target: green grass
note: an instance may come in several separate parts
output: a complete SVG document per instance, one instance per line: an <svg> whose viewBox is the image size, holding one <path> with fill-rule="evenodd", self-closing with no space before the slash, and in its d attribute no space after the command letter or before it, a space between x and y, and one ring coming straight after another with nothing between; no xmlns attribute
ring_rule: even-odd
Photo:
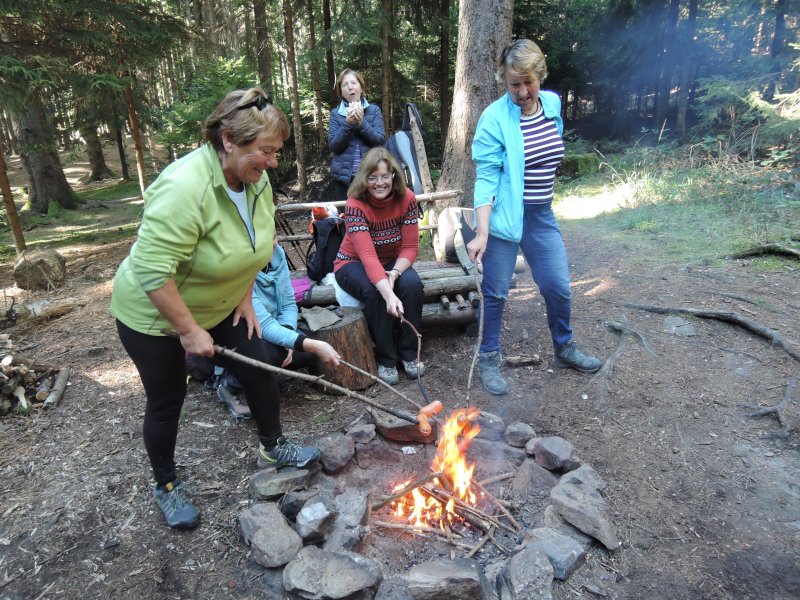
<svg viewBox="0 0 800 600"><path fill-rule="evenodd" d="M685 149L673 150L638 148L626 154L607 158L601 173L573 182L559 182L555 209L565 229L588 226L592 233L609 243L620 244L643 265L667 260L683 263L711 260L767 242L779 242L792 246L791 239L800 233L800 199L797 194L793 173L789 170L767 169L757 165L738 162L709 161L699 164L690 160Z"/></svg>

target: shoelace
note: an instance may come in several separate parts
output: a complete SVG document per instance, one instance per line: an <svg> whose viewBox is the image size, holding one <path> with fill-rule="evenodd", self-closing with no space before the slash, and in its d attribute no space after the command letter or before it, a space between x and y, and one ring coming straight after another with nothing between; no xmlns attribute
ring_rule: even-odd
<svg viewBox="0 0 800 600"><path fill-rule="evenodd" d="M274 450L275 458L281 461L296 461L298 458L302 448L297 444L286 439L283 444L276 446Z"/></svg>
<svg viewBox="0 0 800 600"><path fill-rule="evenodd" d="M166 499L166 508L171 511L179 510L189 501L185 495L188 490L185 483L181 483L174 487L172 491L167 494Z"/></svg>

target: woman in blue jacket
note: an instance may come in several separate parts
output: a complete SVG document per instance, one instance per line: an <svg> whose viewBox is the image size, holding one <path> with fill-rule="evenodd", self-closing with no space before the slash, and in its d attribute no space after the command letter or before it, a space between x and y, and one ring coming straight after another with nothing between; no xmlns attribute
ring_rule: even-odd
<svg viewBox="0 0 800 600"><path fill-rule="evenodd" d="M560 114L560 99L554 92L539 90L547 74L545 58L538 46L530 40L521 39L513 42L503 50L496 74L497 81L506 85L507 93L488 107L481 115L472 144L472 154L476 164L474 203L476 218L476 237L466 246L471 260L483 263L484 326L479 355L479 376L485 389L495 395L507 394L508 386L501 373L500 334L503 311L519 248L521 248L546 305L548 322L555 354L554 367L571 368L583 373L594 373L602 366L602 361L583 352L574 342L570 324L571 302L568 261L562 236L551 206L554 190L555 172L564 155L563 124Z"/></svg>
<svg viewBox="0 0 800 600"><path fill-rule="evenodd" d="M336 90L341 99L340 104L331 111L328 136L328 146L333 155L331 170L334 181L336 200L347 199L347 190L359 166L361 159L370 148L384 145L385 137L382 113L379 107L368 102L365 96L365 81L359 72L351 69L346 69L341 72L336 81Z"/></svg>

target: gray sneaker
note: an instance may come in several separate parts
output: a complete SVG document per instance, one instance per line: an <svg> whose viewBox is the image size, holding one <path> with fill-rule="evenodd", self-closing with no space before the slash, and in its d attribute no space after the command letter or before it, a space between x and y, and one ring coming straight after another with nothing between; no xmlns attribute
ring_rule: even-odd
<svg viewBox="0 0 800 600"><path fill-rule="evenodd" d="M493 352L480 353L478 357L478 376L487 392L494 395L505 395L508 391L508 384L500 372L501 356L499 351Z"/></svg>
<svg viewBox="0 0 800 600"><path fill-rule="evenodd" d="M378 376L381 380L390 385L395 385L399 383L399 375L396 367L389 367L378 364Z"/></svg>
<svg viewBox="0 0 800 600"><path fill-rule="evenodd" d="M217 388L217 394L221 402L225 404L230 415L237 419L249 419L252 417L251 412L243 393L236 393L230 390L223 381Z"/></svg>
<svg viewBox="0 0 800 600"><path fill-rule="evenodd" d="M423 362L417 362L416 360L408 361L403 360L404 369L409 379L416 379L424 375L426 371L426 368Z"/></svg>
<svg viewBox="0 0 800 600"><path fill-rule="evenodd" d="M590 374L598 371L603 366L603 361L587 354L580 349L574 341L569 341L555 351L555 357L552 365L558 368L571 368L582 373Z"/></svg>
<svg viewBox="0 0 800 600"><path fill-rule="evenodd" d="M186 489L184 483L170 482L163 486L155 485L153 492L154 497L162 511L169 526L173 528L182 529L190 529L195 527L199 524L200 518L200 514L198 510L185 496Z"/></svg>
<svg viewBox="0 0 800 600"><path fill-rule="evenodd" d="M265 468L271 466L279 468L289 466L301 468L314 464L319 460L321 452L318 448L312 447L304 447L292 442L281 436L277 441L276 445L268 451L263 444L259 444L258 457L257 463L259 468Z"/></svg>

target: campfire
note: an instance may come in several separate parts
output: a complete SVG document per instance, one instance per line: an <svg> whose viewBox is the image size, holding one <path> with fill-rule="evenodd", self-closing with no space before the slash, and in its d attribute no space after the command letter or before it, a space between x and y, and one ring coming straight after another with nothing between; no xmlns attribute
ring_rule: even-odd
<svg viewBox="0 0 800 600"><path fill-rule="evenodd" d="M405 520L418 530L438 529L447 533L455 523L468 522L484 530L494 519L477 509L478 493L473 489L479 485L473 479L475 464L467 464L466 452L475 436L481 431L477 423L478 408L457 409L442 426L436 454L431 464L431 473L416 481L408 480L394 487L391 505L393 517ZM481 490L479 495L486 496L485 491Z"/></svg>

